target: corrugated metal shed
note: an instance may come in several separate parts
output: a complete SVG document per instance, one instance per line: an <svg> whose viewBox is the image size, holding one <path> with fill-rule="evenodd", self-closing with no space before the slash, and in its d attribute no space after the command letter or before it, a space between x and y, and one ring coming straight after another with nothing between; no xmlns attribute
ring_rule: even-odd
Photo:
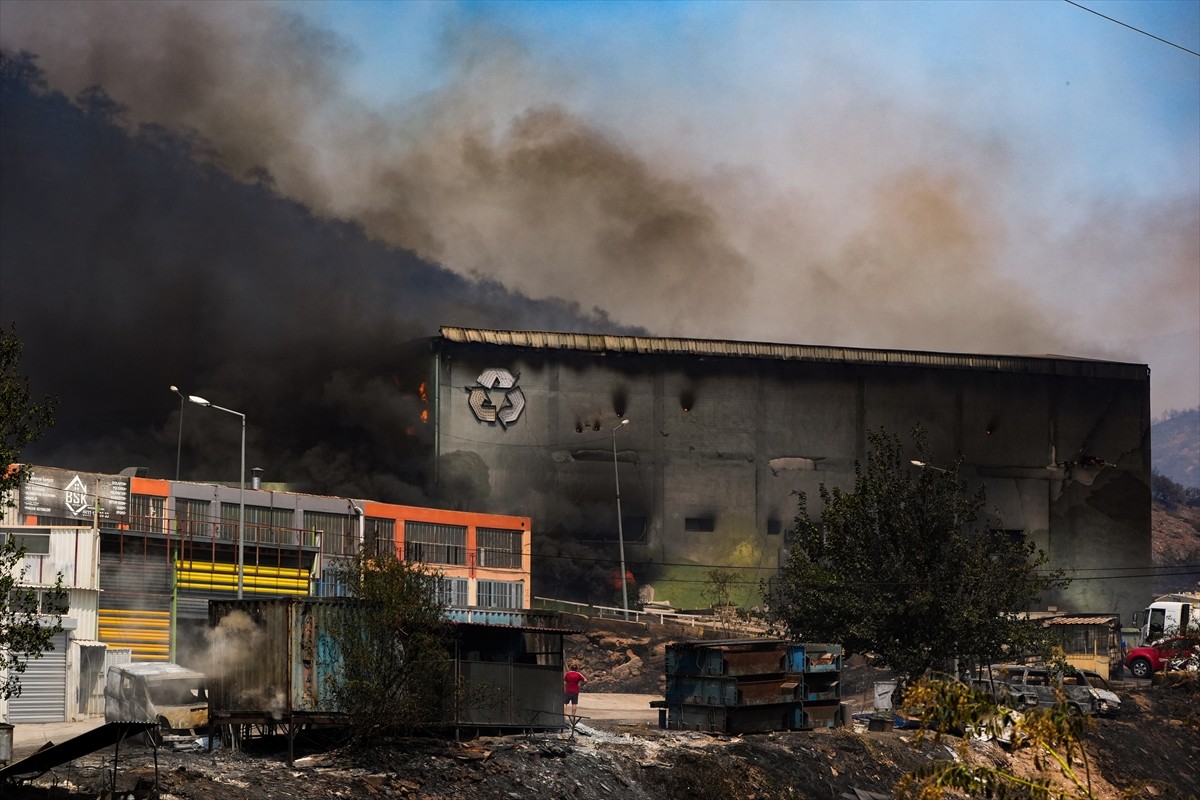
<svg viewBox="0 0 1200 800"><path fill-rule="evenodd" d="M1043 624L1047 626L1056 625L1106 625L1115 624L1119 621L1119 617L1115 615L1097 615L1094 616L1055 617L1044 620Z"/></svg>
<svg viewBox="0 0 1200 800"><path fill-rule="evenodd" d="M1146 380L1150 370L1146 364L1102 361L1062 356L1033 356L966 354L735 341L532 331L515 331L442 326L439 333L447 342L521 348L621 354L689 356L918 367Z"/></svg>

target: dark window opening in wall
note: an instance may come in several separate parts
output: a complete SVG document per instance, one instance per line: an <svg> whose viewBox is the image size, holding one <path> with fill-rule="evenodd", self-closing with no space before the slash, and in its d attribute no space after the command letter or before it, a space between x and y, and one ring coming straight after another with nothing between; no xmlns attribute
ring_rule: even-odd
<svg viewBox="0 0 1200 800"><path fill-rule="evenodd" d="M396 556L395 535L395 520L368 517L365 522L363 550L368 553L383 557Z"/></svg>
<svg viewBox="0 0 1200 800"><path fill-rule="evenodd" d="M782 532L782 524L780 520L776 519L767 519L767 535L780 535Z"/></svg>
<svg viewBox="0 0 1200 800"><path fill-rule="evenodd" d="M429 564L466 565L466 541L467 527L461 526L405 521L405 560Z"/></svg>
<svg viewBox="0 0 1200 800"><path fill-rule="evenodd" d="M1008 538L1011 543L1018 544L1024 544L1026 540L1026 532L1021 529L993 529L992 532L998 534L1003 534Z"/></svg>
<svg viewBox="0 0 1200 800"><path fill-rule="evenodd" d="M214 533L214 527L209 515L211 506L210 501L181 498L176 498L175 503L175 510L179 531L181 535L193 537L197 536L211 538Z"/></svg>
<svg viewBox="0 0 1200 800"><path fill-rule="evenodd" d="M643 516L631 515L622 515L622 536L625 543L645 544L647 540L648 518ZM577 535L579 540L593 542L611 542L616 543L618 539L618 530L614 520L609 527L599 527L589 528L579 531Z"/></svg>
<svg viewBox="0 0 1200 800"><path fill-rule="evenodd" d="M715 529L715 519L712 517L689 517L685 518L684 529L688 532L713 532Z"/></svg>

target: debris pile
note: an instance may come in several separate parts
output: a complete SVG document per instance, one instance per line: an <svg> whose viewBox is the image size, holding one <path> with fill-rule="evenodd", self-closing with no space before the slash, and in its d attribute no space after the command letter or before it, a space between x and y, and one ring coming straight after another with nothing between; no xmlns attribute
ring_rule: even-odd
<svg viewBox="0 0 1200 800"><path fill-rule="evenodd" d="M587 633L568 636L565 641L567 663L578 663L588 680L586 691L660 694L665 692L665 652L667 642L649 635L637 636L618 635L608 631L592 631Z"/></svg>

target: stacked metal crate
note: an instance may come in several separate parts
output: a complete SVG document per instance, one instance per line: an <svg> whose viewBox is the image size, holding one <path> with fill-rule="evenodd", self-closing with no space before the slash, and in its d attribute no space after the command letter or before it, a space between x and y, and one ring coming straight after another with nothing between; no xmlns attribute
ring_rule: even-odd
<svg viewBox="0 0 1200 800"><path fill-rule="evenodd" d="M803 729L841 724L840 699L841 649L836 645L804 644L774 639L734 639L680 642L668 646L666 652L666 700L652 704L664 710L659 718L664 727L734 733Z"/></svg>
<svg viewBox="0 0 1200 800"><path fill-rule="evenodd" d="M803 707L806 728L837 727L846 724L844 708L841 704L841 686L842 652L840 645L826 644L803 644L803 662L797 662L797 666L801 666Z"/></svg>

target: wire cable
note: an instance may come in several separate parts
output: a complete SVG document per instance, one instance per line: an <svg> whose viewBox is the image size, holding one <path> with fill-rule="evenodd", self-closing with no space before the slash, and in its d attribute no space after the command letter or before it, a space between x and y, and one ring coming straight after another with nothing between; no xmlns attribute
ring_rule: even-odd
<svg viewBox="0 0 1200 800"><path fill-rule="evenodd" d="M1105 15L1099 12L1085 6L1074 0L1064 0L1064 2L1100 17L1106 20L1122 26L1162 43L1176 48L1194 56L1200 57L1200 53L1187 48L1116 19Z"/></svg>

